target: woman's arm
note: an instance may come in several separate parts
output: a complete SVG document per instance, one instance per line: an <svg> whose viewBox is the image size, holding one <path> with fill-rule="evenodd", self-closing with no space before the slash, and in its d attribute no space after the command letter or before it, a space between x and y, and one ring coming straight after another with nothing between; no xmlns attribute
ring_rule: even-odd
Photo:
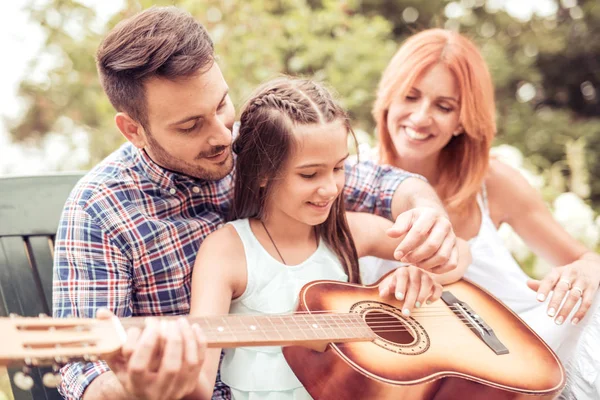
<svg viewBox="0 0 600 400"><path fill-rule="evenodd" d="M574 315L572 320L576 323L582 318L592 302L597 291L600 280L600 257L592 252L570 235L566 231L554 218L539 194L517 171L497 160L492 160L486 183L488 190L489 206L492 219L497 226L504 222L508 223L532 250L537 255L557 266L540 282L535 281L529 282L529 286L538 292L539 300L543 302L551 291L555 291L548 307L548 315L557 317L557 323L562 323L582 296L582 305ZM560 304L568 292L567 300L558 314Z"/></svg>
<svg viewBox="0 0 600 400"><path fill-rule="evenodd" d="M349 225L359 257L368 256L373 256L385 259L394 260L394 252L401 239L393 238L387 235L387 231L393 226L392 222L384 218L370 214L360 213L348 212L347 217ZM471 256L468 243L461 239L456 239L456 246L458 249L457 260L449 260L448 263L456 263L457 267L449 272L439 274L435 274L437 267L431 270L433 279L440 284L446 284L459 280L464 274L471 261ZM430 258L414 264L420 268L428 270L431 265L437 265L436 258ZM446 245L452 245L455 243L449 243Z"/></svg>
<svg viewBox="0 0 600 400"><path fill-rule="evenodd" d="M240 296L246 288L247 278L246 260L242 242L232 226L227 225L225 227L212 233L203 241L195 261L192 278L192 287L190 316L224 315L229 313L230 304L232 299ZM195 392L188 398L201 399L211 399L218 369L221 348L211 348L206 351L206 356Z"/></svg>

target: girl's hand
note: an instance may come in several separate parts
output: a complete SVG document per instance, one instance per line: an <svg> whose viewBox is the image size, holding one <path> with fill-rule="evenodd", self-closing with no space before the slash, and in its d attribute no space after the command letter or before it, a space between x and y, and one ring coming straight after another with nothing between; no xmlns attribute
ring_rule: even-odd
<svg viewBox="0 0 600 400"><path fill-rule="evenodd" d="M425 303L429 304L439 299L442 293L442 286L434 281L427 272L413 265L400 267L380 282L379 287L380 297L385 298L392 294L398 301L403 301L402 312L406 317L410 316L412 309L421 307L421 305Z"/></svg>
<svg viewBox="0 0 600 400"><path fill-rule="evenodd" d="M581 304L571 320L572 324L577 324L586 314L593 302L600 284L600 257L593 253L587 253L578 260L565 266L553 268L551 272L541 280L529 280L527 284L532 290L537 291L537 301L544 302L552 290L553 292L548 308L548 315L555 318L557 324L562 324L571 312L576 304L581 300ZM566 296L564 304L560 306Z"/></svg>

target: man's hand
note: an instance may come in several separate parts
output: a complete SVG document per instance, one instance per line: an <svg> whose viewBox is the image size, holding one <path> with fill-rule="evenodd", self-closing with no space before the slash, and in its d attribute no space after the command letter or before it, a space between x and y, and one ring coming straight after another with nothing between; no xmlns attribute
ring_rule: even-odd
<svg viewBox="0 0 600 400"><path fill-rule="evenodd" d="M415 265L436 274L448 272L456 268L458 261L458 251L456 237L449 219L447 215L439 209L431 207L417 207L402 213L398 216L393 226L386 232L390 237L402 239L395 251L394 256L397 260Z"/></svg>
<svg viewBox="0 0 600 400"><path fill-rule="evenodd" d="M193 392L198 384L200 371L203 364L206 347L206 341L198 325L190 326L186 319L182 318L176 321L164 321L158 322L154 319L148 318L146 327L142 330L138 328L130 328L127 332L127 338L126 342L119 352L106 360L112 370L131 399L157 400L162 399L180 399ZM114 315L107 310L98 310L98 318L110 318Z"/></svg>

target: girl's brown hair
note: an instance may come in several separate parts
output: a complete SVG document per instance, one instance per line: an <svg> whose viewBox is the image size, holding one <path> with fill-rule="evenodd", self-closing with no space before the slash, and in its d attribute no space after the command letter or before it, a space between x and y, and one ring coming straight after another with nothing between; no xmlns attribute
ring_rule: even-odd
<svg viewBox="0 0 600 400"><path fill-rule="evenodd" d="M437 64L445 65L451 72L457 81L460 92L460 123L464 129L464 134L452 138L440 155L438 169L440 171L439 182L436 189L445 206L452 211L461 212L476 201L476 195L480 189L489 165L489 150L496 132L494 90L491 78L486 64L477 48L470 40L458 33L441 29L429 29L411 36L399 49L386 68L380 81L373 112L380 142L380 162L393 165L398 157L387 126L387 114L391 103L394 98L406 96L416 80L420 78L426 70Z"/></svg>
<svg viewBox="0 0 600 400"><path fill-rule="evenodd" d="M348 133L354 136L347 114L335 101L329 92L317 83L306 79L283 77L271 81L258 88L244 106L241 113L239 134L233 145L233 149L237 156L235 171L235 185L231 219L252 218L260 219L264 217L266 204L279 173L297 145L293 131L296 126L308 124L326 124L340 120L343 121ZM346 220L343 195L341 192L332 207L326 221L316 227L316 233L338 256L351 282L360 282L357 252Z"/></svg>

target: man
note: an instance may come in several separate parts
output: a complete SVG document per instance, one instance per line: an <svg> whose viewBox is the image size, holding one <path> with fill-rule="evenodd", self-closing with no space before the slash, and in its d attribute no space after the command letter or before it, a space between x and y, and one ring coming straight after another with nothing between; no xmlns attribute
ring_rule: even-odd
<svg viewBox="0 0 600 400"><path fill-rule="evenodd" d="M204 237L224 223L231 200L233 158L231 150L234 109L228 94L228 87L214 58L213 44L202 25L183 11L171 7L149 9L117 25L107 36L98 49L97 66L104 90L117 111L115 123L128 142L93 169L77 184L66 203L56 238L53 309L55 317L92 317L100 306L107 308L118 316L183 315L188 313L191 270L198 249ZM180 319L178 323L150 323L143 331L130 330L121 357L111 358L109 368L106 362L67 365L62 370L61 392L66 398L104 399L166 399L193 396L205 345L199 331ZM394 256L436 272L445 272L455 267L457 260L456 240L448 219L433 190L422 180L398 170L366 163L347 168L346 200L349 210L374 212L389 218L397 218L394 235L403 238ZM228 398L228 389L217 381L214 398Z"/></svg>

